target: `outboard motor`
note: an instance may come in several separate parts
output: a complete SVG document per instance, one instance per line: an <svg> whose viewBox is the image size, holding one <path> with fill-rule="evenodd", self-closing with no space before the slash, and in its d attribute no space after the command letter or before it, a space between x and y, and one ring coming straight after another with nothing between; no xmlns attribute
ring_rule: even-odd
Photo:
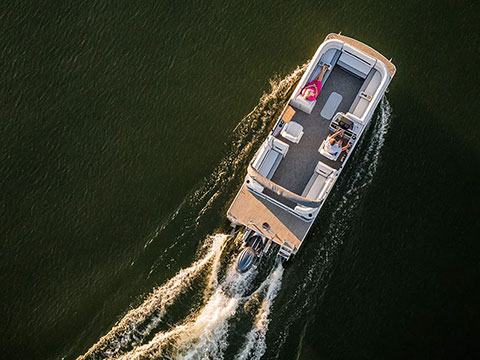
<svg viewBox="0 0 480 360"><path fill-rule="evenodd" d="M252 266L255 267L260 260L263 254L263 250L265 245L265 239L259 235L255 234L252 236L248 236L248 237L244 244L245 248L241 251L237 258L236 270L241 273L247 272Z"/></svg>
<svg viewBox="0 0 480 360"><path fill-rule="evenodd" d="M251 268L255 261L257 257L256 253L255 252L251 247L247 247L241 251L237 258L236 269L238 272L243 273L247 271Z"/></svg>

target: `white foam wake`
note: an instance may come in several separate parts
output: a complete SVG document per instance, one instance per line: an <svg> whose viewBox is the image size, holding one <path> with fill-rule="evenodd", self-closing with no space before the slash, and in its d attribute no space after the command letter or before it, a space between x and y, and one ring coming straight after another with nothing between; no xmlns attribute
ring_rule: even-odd
<svg viewBox="0 0 480 360"><path fill-rule="evenodd" d="M136 360L146 358L154 358L164 356L168 352L176 359L194 359L207 358L222 359L225 350L228 345L227 340L229 325L228 321L236 312L243 297L256 273L252 271L246 274L240 274L236 272L233 262L229 267L224 280L220 282L203 307L197 312L191 315L184 323L174 326L171 330L159 333L147 344L137 347L130 352L118 358L120 359Z"/></svg>
<svg viewBox="0 0 480 360"><path fill-rule="evenodd" d="M369 141L368 146L362 157L361 165L355 175L355 185L358 185L358 180L362 181L361 187L364 187L369 184L372 180L377 168L380 156L381 150L384 144L385 140L390 124L392 110L386 97L383 97L380 103L379 111L374 126L373 133L370 139L361 139L364 141ZM359 187L357 186L352 186L349 192L358 191Z"/></svg>
<svg viewBox="0 0 480 360"><path fill-rule="evenodd" d="M189 288L190 284L213 259L214 261L212 268L217 268L220 261L221 250L229 235L222 234L218 234L213 236L209 236L205 242L203 247L204 255L189 267L181 270L172 278L163 285L154 289L153 291L140 306L130 311L104 336L83 355L78 358L83 359L93 355L100 350L110 357L119 354L122 346L135 342L149 334L158 324L166 313L167 309L179 295ZM140 330L136 328L145 322L147 319L149 323ZM155 311L156 315L152 316Z"/></svg>
<svg viewBox="0 0 480 360"><path fill-rule="evenodd" d="M368 148L363 152L358 169L355 174L348 189L343 196L341 202L331 217L335 217L336 212L345 210L345 203L350 202L352 207L356 205L356 201L352 201L352 194L353 196L353 200L358 200L360 195L360 191L371 183L378 166L381 150L385 142L385 140L390 124L392 110L386 97L383 97L380 103L379 111L374 126L373 133L370 139L364 137L361 142L368 141Z"/></svg>
<svg viewBox="0 0 480 360"><path fill-rule="evenodd" d="M263 356L266 350L266 336L270 320L269 317L273 302L281 286L284 267L279 263L273 272L269 275L260 288L268 287L264 298L255 318L254 326L253 327L246 336L245 342L235 358L240 360L253 359L258 360Z"/></svg>

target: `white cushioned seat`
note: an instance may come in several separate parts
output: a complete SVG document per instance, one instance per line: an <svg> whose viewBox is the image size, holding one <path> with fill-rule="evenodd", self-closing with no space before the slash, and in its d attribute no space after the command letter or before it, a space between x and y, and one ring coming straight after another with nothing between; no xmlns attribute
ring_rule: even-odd
<svg viewBox="0 0 480 360"><path fill-rule="evenodd" d="M299 123L292 121L291 121L286 124L284 128L282 129L281 134L284 138L294 143L298 143L302 137L304 133L303 128Z"/></svg>
<svg viewBox="0 0 480 360"><path fill-rule="evenodd" d="M291 105L304 112L310 115L316 103L316 100L311 101L306 99L300 94L299 94L291 101Z"/></svg>
<svg viewBox="0 0 480 360"><path fill-rule="evenodd" d="M315 175L313 175L311 180L313 180L309 189L305 192L302 195L307 198L312 200L316 200L320 194L324 186L326 180L327 179L321 176Z"/></svg>
<svg viewBox="0 0 480 360"><path fill-rule="evenodd" d="M278 152L284 156L285 156L288 151L289 147L290 146L286 143L272 136L271 136L268 138L268 142L271 148Z"/></svg>
<svg viewBox="0 0 480 360"><path fill-rule="evenodd" d="M322 70L323 64L328 65L329 69L325 74L322 81L322 87L324 86L329 77L332 72L334 67L342 53L340 49L331 49L327 50L315 67L311 72L307 80L300 84L297 91L300 92L303 88L320 74ZM313 109L316 104L316 100L312 101L307 100L299 93L291 100L290 104L296 108L310 115Z"/></svg>
<svg viewBox="0 0 480 360"><path fill-rule="evenodd" d="M270 173L272 172L274 166L277 161L281 156L282 155L273 150L269 150L271 151L268 151L261 164L259 168L257 169L259 173L268 178Z"/></svg>
<svg viewBox="0 0 480 360"><path fill-rule="evenodd" d="M343 68L355 74L361 78L365 79L370 71L373 65L369 64L354 56L344 51L338 60L337 64Z"/></svg>
<svg viewBox="0 0 480 360"><path fill-rule="evenodd" d="M303 192L302 191L302 196L308 199L313 200L320 200L326 194L330 187L332 176L335 170L319 161L312 176L306 186ZM297 205L294 210L298 214L303 217L307 219L313 219L313 215L318 211L318 208L312 208L305 206L301 205Z"/></svg>
<svg viewBox="0 0 480 360"><path fill-rule="evenodd" d="M348 44L344 44L343 48L343 52L346 52L360 59L372 67L376 64L377 60L368 55L367 54L360 51Z"/></svg>
<svg viewBox="0 0 480 360"><path fill-rule="evenodd" d="M377 71L373 71L366 80L366 84L364 84L359 92L356 99L352 105L350 112L358 117L362 117L374 95L381 83L381 74ZM363 96L365 93L366 97ZM367 97L370 96L370 99Z"/></svg>
<svg viewBox="0 0 480 360"><path fill-rule="evenodd" d="M326 182L329 177L334 171L334 169L326 165L319 161L312 176L306 186L302 194L302 196L312 200L317 200L321 198L321 194L325 187Z"/></svg>
<svg viewBox="0 0 480 360"><path fill-rule="evenodd" d="M333 173L334 171L334 169L327 165L319 161L315 169L315 172L325 177L327 177Z"/></svg>
<svg viewBox="0 0 480 360"><path fill-rule="evenodd" d="M269 179L272 178L282 159L288 151L289 145L282 141L272 136L270 136L267 143L262 145L258 152L256 157L252 165L259 173ZM264 187L248 176L247 186L252 189L258 192L262 192Z"/></svg>

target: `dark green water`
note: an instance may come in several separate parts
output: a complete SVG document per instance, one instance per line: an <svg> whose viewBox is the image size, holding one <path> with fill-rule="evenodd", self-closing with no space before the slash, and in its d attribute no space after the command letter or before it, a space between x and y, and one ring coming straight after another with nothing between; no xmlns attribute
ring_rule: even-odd
<svg viewBox="0 0 480 360"><path fill-rule="evenodd" d="M139 324L145 336L136 340L120 331L103 351L96 351L91 358L104 358L110 352L124 355L146 343L160 344L154 337L190 324L199 334L211 329L211 340L225 343L212 353L208 344L195 350L211 357L238 358L252 333L255 314L269 318L268 331L254 333L253 349L262 349L263 359L297 359L474 358L478 350L480 325L479 205L480 128L478 118L479 7L472 2L363 1L225 2L122 1L106 2L5 1L0 7L0 100L0 218L1 350L4 359L72 359L85 353L131 309L144 309L148 294L168 295L166 288L155 289L208 254L209 235L226 230L225 209L244 177L244 168L265 135L272 115L286 100L289 87L300 74L292 75L296 68L306 63L329 32L341 32L364 42L393 59L398 71L372 126L342 176L300 253L284 268L277 268L270 258L252 279L228 279L227 260L237 251L232 241L223 248L218 284L208 288L209 264L192 281L179 277L185 287L165 309L156 306ZM208 307L225 309L225 321L211 319L207 329L200 320L184 321L188 315L205 314ZM263 283L270 292L244 306L241 299ZM261 300L270 296L267 313L261 310ZM242 303L228 314L231 299ZM172 354L171 343L160 357Z"/></svg>

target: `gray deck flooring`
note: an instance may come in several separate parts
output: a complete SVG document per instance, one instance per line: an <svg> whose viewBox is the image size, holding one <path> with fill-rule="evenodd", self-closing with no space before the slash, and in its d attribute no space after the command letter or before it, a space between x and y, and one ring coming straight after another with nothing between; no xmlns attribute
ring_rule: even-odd
<svg viewBox="0 0 480 360"><path fill-rule="evenodd" d="M319 115L331 93L336 92L342 95L343 98L336 112L348 112L353 101L363 83L363 79L358 78L345 71L336 65L323 87L311 115L307 114L295 108L296 112L292 120L302 125L304 130L304 135L298 144L293 143L285 139L280 134L278 138L289 144L289 150L286 156L280 164L272 178L272 181L285 188L299 195L301 195L306 185L313 173L316 165L320 160L324 163L336 169L340 168L342 155L335 162L328 159L319 153L318 150L321 144L330 133L329 127L330 119L328 121ZM264 189L265 194L277 200L290 207L294 207L295 204L275 194L267 189Z"/></svg>

